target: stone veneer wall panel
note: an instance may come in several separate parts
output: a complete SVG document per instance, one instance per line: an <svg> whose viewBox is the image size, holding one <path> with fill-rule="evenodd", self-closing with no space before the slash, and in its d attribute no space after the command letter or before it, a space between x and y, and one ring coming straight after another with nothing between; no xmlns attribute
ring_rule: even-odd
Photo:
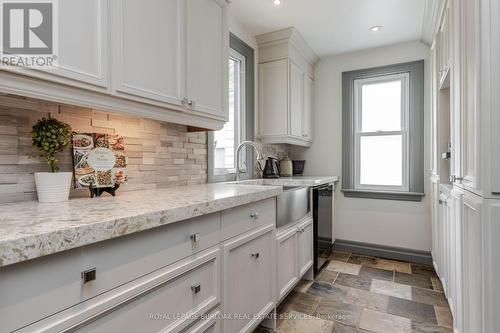
<svg viewBox="0 0 500 333"><path fill-rule="evenodd" d="M33 172L49 171L44 159L35 156L38 152L31 144L31 128L38 119L50 116L70 124L75 132L97 132L123 135L125 139L125 152L128 157L129 182L121 187L118 192L182 185L207 183L207 136L205 132L187 133L187 126L167 123L80 107L64 105L22 97L9 95L0 95L0 203L36 200L36 191ZM72 171L71 146L58 155L61 171ZM87 196L89 191L79 189L71 192L71 197Z"/></svg>

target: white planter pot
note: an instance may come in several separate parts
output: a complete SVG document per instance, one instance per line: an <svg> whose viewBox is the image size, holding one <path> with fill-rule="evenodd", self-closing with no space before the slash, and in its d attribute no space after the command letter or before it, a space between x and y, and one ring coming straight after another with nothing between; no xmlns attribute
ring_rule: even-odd
<svg viewBox="0 0 500 333"><path fill-rule="evenodd" d="M69 195L72 177L72 172L59 172L55 173L44 172L40 173L34 173L38 199L38 201L42 203L47 203L67 201L69 197Z"/></svg>

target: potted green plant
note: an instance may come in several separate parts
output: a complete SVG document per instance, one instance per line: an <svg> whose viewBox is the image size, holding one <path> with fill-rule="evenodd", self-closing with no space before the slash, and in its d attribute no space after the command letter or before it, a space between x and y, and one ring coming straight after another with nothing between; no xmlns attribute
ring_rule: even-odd
<svg viewBox="0 0 500 333"><path fill-rule="evenodd" d="M71 126L65 123L49 117L50 118L43 118L36 123L32 129L32 141L34 146L38 147L41 151L40 157L44 157L50 168L50 172L41 172L35 173L35 180L39 202L59 202L68 200L72 176L72 172L59 172L58 162L56 155L64 149L71 142Z"/></svg>

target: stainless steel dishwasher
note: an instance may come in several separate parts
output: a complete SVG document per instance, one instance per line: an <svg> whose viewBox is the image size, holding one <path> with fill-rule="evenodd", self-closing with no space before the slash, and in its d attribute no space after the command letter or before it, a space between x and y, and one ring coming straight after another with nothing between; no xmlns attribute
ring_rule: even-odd
<svg viewBox="0 0 500 333"><path fill-rule="evenodd" d="M313 188L313 229L314 237L313 241L314 247L314 271L316 274L326 261L326 259L320 256L321 249L330 250L334 241L333 218L333 204L334 186L327 184Z"/></svg>

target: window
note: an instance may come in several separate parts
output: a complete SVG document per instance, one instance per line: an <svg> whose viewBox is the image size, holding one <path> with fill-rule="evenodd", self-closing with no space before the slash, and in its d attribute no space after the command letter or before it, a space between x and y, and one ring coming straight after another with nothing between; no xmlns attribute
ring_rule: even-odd
<svg viewBox="0 0 500 333"><path fill-rule="evenodd" d="M344 160L343 175L343 191L345 196L403 200L420 200L423 193L423 62L410 63L352 72L343 73L343 139L343 156Z"/></svg>
<svg viewBox="0 0 500 333"><path fill-rule="evenodd" d="M243 141L253 139L253 95L254 91L253 86L254 82L253 71L253 49L231 34L230 37L230 53L228 65L228 80L229 114L228 121L221 130L209 133L208 140L209 149L208 164L208 173L209 182L226 181L234 180L236 171L235 161L235 157L237 146ZM239 167L242 177L251 177L252 172L253 158L252 153L244 150L241 153L241 163Z"/></svg>

